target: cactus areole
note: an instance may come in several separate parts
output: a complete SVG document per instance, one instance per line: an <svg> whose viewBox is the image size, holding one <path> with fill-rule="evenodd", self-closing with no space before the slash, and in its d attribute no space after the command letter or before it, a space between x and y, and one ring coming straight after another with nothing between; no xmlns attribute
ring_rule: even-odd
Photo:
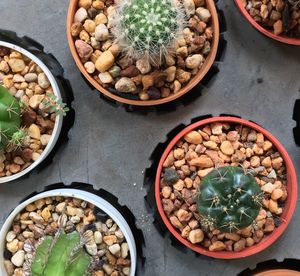
<svg viewBox="0 0 300 276"><path fill-rule="evenodd" d="M163 57L168 55L169 49L175 40L181 33L185 25L185 12L181 5L174 0L130 0L120 1L116 1L116 9L117 15L115 16L112 30L114 34L117 43L121 46L123 51L128 56L136 59L145 57L150 59L151 63L161 63Z"/></svg>
<svg viewBox="0 0 300 276"><path fill-rule="evenodd" d="M206 230L217 229L223 232L234 232L250 225L253 223L258 215L261 205L263 194L255 179L252 175L246 173L242 168L229 166L216 169L209 173L202 181L200 185L200 192L197 200L198 210L200 214L202 227Z"/></svg>
<svg viewBox="0 0 300 276"><path fill-rule="evenodd" d="M20 111L20 106L18 101L9 93L7 89L0 85L0 150L3 149L11 142L12 138L17 139L21 134L19 129L21 124Z"/></svg>

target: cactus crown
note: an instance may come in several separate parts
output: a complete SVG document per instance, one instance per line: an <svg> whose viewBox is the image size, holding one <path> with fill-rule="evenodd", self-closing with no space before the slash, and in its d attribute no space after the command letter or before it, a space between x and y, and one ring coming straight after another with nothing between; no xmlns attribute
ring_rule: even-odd
<svg viewBox="0 0 300 276"><path fill-rule="evenodd" d="M197 200L198 210L200 214L202 227L203 227L207 230L212 229L218 229L224 232L233 232L248 226L252 224L258 215L261 205L263 194L253 175L246 174L242 168L229 166L216 169L209 173L202 181L200 187L200 193Z"/></svg>
<svg viewBox="0 0 300 276"><path fill-rule="evenodd" d="M121 1L119 0L116 4L116 13L113 24L113 31L116 41L122 48L125 53L130 57L136 59L145 57L150 59L151 63L160 65L164 56L166 56L172 47L174 42L185 26L185 13L183 8L180 3L175 0L129 0Z"/></svg>
<svg viewBox="0 0 300 276"><path fill-rule="evenodd" d="M56 275L65 276L82 276L88 274L91 261L91 257L87 254L83 248L83 244L79 233L75 231L69 234L67 234L61 231L55 237L47 236L44 237L42 243L37 247L34 260L31 266L31 270L32 276L52 276Z"/></svg>
<svg viewBox="0 0 300 276"><path fill-rule="evenodd" d="M21 120L20 109L20 105L18 101L9 93L7 89L0 85L0 149L4 149L8 144L13 145L17 142L16 146L20 145L22 139L25 133L20 129Z"/></svg>

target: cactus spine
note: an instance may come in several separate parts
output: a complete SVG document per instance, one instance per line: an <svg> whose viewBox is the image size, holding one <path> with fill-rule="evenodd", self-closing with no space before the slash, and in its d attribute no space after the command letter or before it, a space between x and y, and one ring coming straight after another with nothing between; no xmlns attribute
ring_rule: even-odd
<svg viewBox="0 0 300 276"><path fill-rule="evenodd" d="M114 17L112 31L115 37L117 45L118 43L129 58L130 57L137 59L145 57L149 59L152 63L160 65L164 56L166 56L171 49L177 37L179 36L186 24L185 19L185 11L181 4L176 0L119 0L116 4L116 14Z"/></svg>
<svg viewBox="0 0 300 276"><path fill-rule="evenodd" d="M87 275L88 273L91 262L91 257L87 254L83 248L83 244L81 243L80 236L79 232L74 232L67 234L61 231L54 237L46 236L36 250L35 258L31 266L31 270L32 276L80 276Z"/></svg>
<svg viewBox="0 0 300 276"><path fill-rule="evenodd" d="M218 229L223 232L233 232L248 226L254 222L260 210L263 194L253 175L246 174L242 168L229 166L216 169L209 173L202 181L200 187L200 192L197 200L198 210L200 214L202 227L207 230L214 229Z"/></svg>
<svg viewBox="0 0 300 276"><path fill-rule="evenodd" d="M18 147L20 147L27 135L24 130L20 129L21 119L20 110L21 110L19 102L9 93L7 89L0 85L0 149L4 149L8 145Z"/></svg>

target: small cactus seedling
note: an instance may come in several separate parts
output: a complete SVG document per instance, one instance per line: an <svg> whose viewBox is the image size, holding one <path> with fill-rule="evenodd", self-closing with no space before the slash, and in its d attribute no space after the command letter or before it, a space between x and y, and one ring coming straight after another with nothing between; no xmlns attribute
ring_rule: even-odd
<svg viewBox="0 0 300 276"><path fill-rule="evenodd" d="M252 224L258 215L261 205L263 194L253 175L247 174L242 168L229 166L216 169L209 173L202 181L200 185L200 192L197 200L198 210L200 214L202 227L203 227L207 230L212 229L217 229L223 232L233 232L248 226Z"/></svg>
<svg viewBox="0 0 300 276"><path fill-rule="evenodd" d="M21 120L20 109L20 105L18 101L2 86L0 86L0 149L4 149L8 145L13 146L20 147L27 135L23 129L20 129Z"/></svg>
<svg viewBox="0 0 300 276"><path fill-rule="evenodd" d="M127 55L129 57L136 59L147 57L152 63L160 65L164 56L167 56L176 39L181 33L186 24L185 12L178 0L118 0L116 4L116 14L114 17L112 31L115 37L117 43Z"/></svg>
<svg viewBox="0 0 300 276"><path fill-rule="evenodd" d="M75 231L69 234L67 234L61 231L55 237L47 236L43 238L43 240L36 250L35 257L31 266L31 270L32 276L79 276L88 275L91 262L91 257L87 254L83 248L83 244L79 233Z"/></svg>
<svg viewBox="0 0 300 276"><path fill-rule="evenodd" d="M59 98L52 93L48 93L46 98L43 101L44 106L45 104L45 108L49 108L49 112L51 113L55 113L57 115L66 116L66 114L69 110L65 103L62 102L62 100L58 99Z"/></svg>

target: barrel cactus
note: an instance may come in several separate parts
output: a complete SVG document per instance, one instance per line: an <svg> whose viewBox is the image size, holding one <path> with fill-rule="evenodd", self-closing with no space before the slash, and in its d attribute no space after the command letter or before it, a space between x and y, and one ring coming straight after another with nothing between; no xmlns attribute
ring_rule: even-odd
<svg viewBox="0 0 300 276"><path fill-rule="evenodd" d="M20 129L21 120L20 109L20 103L9 93L7 89L0 85L0 150L5 148L9 144L17 147L21 146L23 141L27 135L23 129Z"/></svg>
<svg viewBox="0 0 300 276"><path fill-rule="evenodd" d="M59 232L55 237L47 236L43 238L43 240L36 250L34 259L31 266L31 276L79 276L88 275L89 270L91 262L91 258L85 251L81 242L81 238L78 232L74 231L74 232L67 234L63 232Z"/></svg>
<svg viewBox="0 0 300 276"><path fill-rule="evenodd" d="M199 195L197 201L198 210L200 214L202 227L208 230L211 229L217 229L223 232L234 232L250 225L253 223L258 215L261 205L263 194L253 175L247 174L242 168L229 166L216 169L209 173L201 182Z"/></svg>
<svg viewBox="0 0 300 276"><path fill-rule="evenodd" d="M122 49L128 57L136 59L147 57L153 64L162 63L163 57L168 55L176 39L181 33L186 24L185 13L184 9L178 0L118 0L116 3L116 13L112 22L113 27L112 31L115 37L117 44L121 46Z"/></svg>

